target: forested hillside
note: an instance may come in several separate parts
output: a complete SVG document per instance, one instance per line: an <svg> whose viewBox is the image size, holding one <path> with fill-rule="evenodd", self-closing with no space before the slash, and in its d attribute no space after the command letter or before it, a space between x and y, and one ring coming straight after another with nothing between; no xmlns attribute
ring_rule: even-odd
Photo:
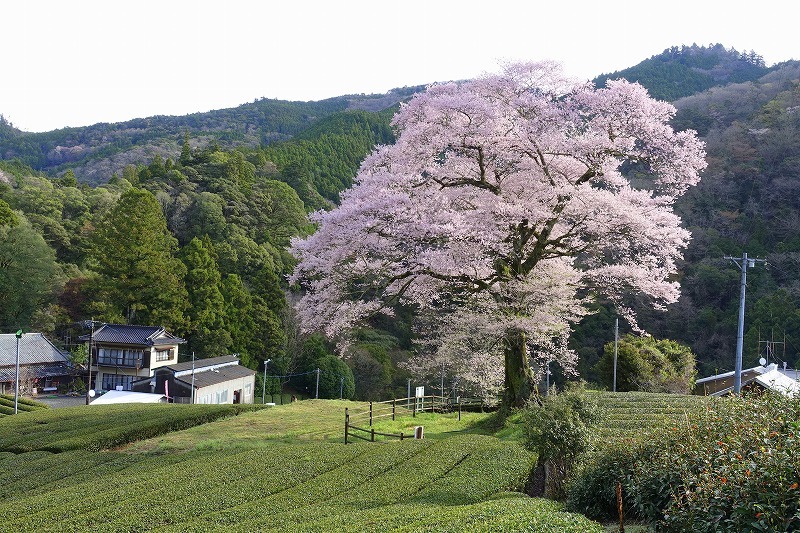
<svg viewBox="0 0 800 533"><path fill-rule="evenodd" d="M757 80L717 87L675 101L678 111L673 123L676 129L695 128L706 143L708 166L700 183L678 202L677 209L693 235L681 271L682 298L665 313L651 314L642 322L649 331L658 337L678 340L692 347L698 359L699 376L733 370L741 272L726 256L741 257L743 251L750 257L766 258L768 265L749 269L748 274L744 367L755 366L762 355L777 363L785 361L791 366L797 366L800 349L800 169L800 62L786 62ZM595 337L603 327L606 342L613 340L613 318L604 308L600 314L588 319L576 337L576 345L584 357L582 367L586 375L593 376L593 362L598 354L590 346L603 344Z"/></svg>
<svg viewBox="0 0 800 533"><path fill-rule="evenodd" d="M288 315L283 277L292 269L293 259L286 253L290 238L312 231L306 219L307 209L330 206L341 190L347 187L359 164L376 143L393 142L386 114L350 110L327 118L297 141L260 148L227 151L214 144L202 149L192 147L188 134L176 159L154 156L148 164L128 165L106 183L95 187L79 182L71 169L53 180L17 161L0 163L5 183L0 183L0 308L0 322L4 329L19 327L41 331L67 342L81 333L75 325L90 317L101 321L163 325L189 341L184 355L194 353L198 358L236 352L245 364L257 369L261 361L272 359L272 371L288 372L296 367L287 345L295 333ZM324 348L309 363L326 354Z"/></svg>
<svg viewBox="0 0 800 533"><path fill-rule="evenodd" d="M695 45L689 46L673 47L632 67L616 72L599 76L594 81L597 86L603 86L608 79L622 78L640 83L645 86L653 97L662 100L671 101L707 90L713 87L756 80L769 71L761 57L753 51L740 53L733 49L727 49L720 44L703 47Z"/></svg>
<svg viewBox="0 0 800 533"><path fill-rule="evenodd" d="M290 139L332 114L348 110L357 110L377 112L391 107L424 87L399 88L382 95L347 95L314 102L292 102L264 98L233 108L180 116L156 116L112 124L102 123L86 127L67 128L41 133L27 133L17 129L0 115L0 160L15 160L51 176L58 176L68 169L72 170L79 181L96 185L108 181L114 173L120 175L125 166L147 163L156 155L173 158L180 151L185 134L190 136L192 148L204 148L215 145L225 149L244 148L256 148L280 141Z"/></svg>
<svg viewBox="0 0 800 533"><path fill-rule="evenodd" d="M186 350L199 356L238 352L252 369L271 358L280 372L311 367L334 351L322 336L300 337L286 299L293 297L284 280L295 264L286 251L290 238L311 233L307 212L336 205L340 192L350 186L361 161L375 145L395 142L389 122L397 103L421 87L394 90L390 95L337 97L320 102L256 101L236 108L180 117L156 117L34 134L21 132L0 117L0 324L4 330L33 329L68 341L79 333L66 327L87 319L159 323L190 340ZM598 77L597 82L621 76L640 82L655 96L672 100L679 110L673 122L676 129L695 128L707 144L708 166L700 183L678 202L678 211L694 235L681 268L682 298L664 314L639 310L642 325L657 337L677 340L692 347L699 361L699 375L733 369L740 272L724 255L766 257L770 267L749 270L745 365L754 364L773 339L774 356L796 365L800 340L800 64L792 61L768 69L755 53L742 54L719 46L672 48L625 71ZM409 356L412 310L399 308L394 319L381 319L358 333L347 363L356 377L358 398L381 399L390 387L404 395L408 373L399 365ZM596 314L585 319L571 339L584 377L594 379L604 343L613 339L614 317L601 301Z"/></svg>

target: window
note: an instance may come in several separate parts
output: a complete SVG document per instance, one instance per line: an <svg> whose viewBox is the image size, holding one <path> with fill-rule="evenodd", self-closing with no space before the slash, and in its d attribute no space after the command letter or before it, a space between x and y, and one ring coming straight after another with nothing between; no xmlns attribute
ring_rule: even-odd
<svg viewBox="0 0 800 533"><path fill-rule="evenodd" d="M172 359L172 349L166 350L157 350L155 353L156 357L155 358L155 362L168 361Z"/></svg>
<svg viewBox="0 0 800 533"><path fill-rule="evenodd" d="M100 348L98 355L98 364L112 366L137 367L141 368L143 359L143 350Z"/></svg>
<svg viewBox="0 0 800 533"><path fill-rule="evenodd" d="M107 374L103 374L102 385L102 390L116 390L116 386L123 386L122 390L130 390L132 381L134 380L134 376Z"/></svg>

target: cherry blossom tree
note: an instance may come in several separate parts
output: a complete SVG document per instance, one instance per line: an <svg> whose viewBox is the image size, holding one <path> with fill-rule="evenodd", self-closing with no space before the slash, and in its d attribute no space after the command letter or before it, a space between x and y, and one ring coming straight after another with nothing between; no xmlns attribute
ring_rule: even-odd
<svg viewBox="0 0 800 533"><path fill-rule="evenodd" d="M376 312L389 312L398 301L414 306L433 328L431 340L441 356L471 353L502 365L504 401L518 407L529 397L534 381L530 360L555 361L569 371L576 361L565 345L572 327L585 313L587 300L598 295L608 299L635 325L630 295L643 295L661 309L679 297L675 266L690 236L673 210L675 200L698 181L705 164L703 147L693 131L676 132L667 124L675 111L672 105L652 99L640 85L617 80L600 89L568 78L554 62L506 65L501 73L466 82L435 85L403 106L392 121L398 133L396 144L377 148L363 163L352 188L342 194L340 207L312 215L319 228L311 237L293 241L292 252L299 260L291 279L307 288L298 308L304 327L337 337Z"/></svg>

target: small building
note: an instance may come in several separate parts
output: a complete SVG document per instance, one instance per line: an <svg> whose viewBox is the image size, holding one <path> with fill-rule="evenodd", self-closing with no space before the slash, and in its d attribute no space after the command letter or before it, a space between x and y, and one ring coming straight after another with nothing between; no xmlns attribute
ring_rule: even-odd
<svg viewBox="0 0 800 533"><path fill-rule="evenodd" d="M163 327L155 326L105 324L90 334L82 336L79 339L90 344L92 359L91 372L95 382L89 387L101 391L121 390L130 391L132 383L138 379L151 377L157 368L177 363L178 359L178 346L186 341L169 333Z"/></svg>
<svg viewBox="0 0 800 533"><path fill-rule="evenodd" d="M59 349L41 333L23 333L19 340L20 378L20 391L30 394L34 392L55 391L59 386L69 384L73 378L73 372L66 352ZM15 389L17 338L15 334L0 334L0 394L6 394L13 393Z"/></svg>
<svg viewBox="0 0 800 533"><path fill-rule="evenodd" d="M241 403L250 404L254 403L255 371L241 365L239 359L234 356L222 356L211 358L172 364L155 369L152 378L135 381L132 386L133 391L163 394L168 397L170 402L179 403L217 404L228 403Z"/></svg>
<svg viewBox="0 0 800 533"><path fill-rule="evenodd" d="M743 369L741 373L741 384L742 390L758 388L778 391L787 394L800 394L800 377L797 370L778 367L775 363L764 366L759 366L748 369ZM735 373L732 371L696 380L693 395L722 396L733 393Z"/></svg>

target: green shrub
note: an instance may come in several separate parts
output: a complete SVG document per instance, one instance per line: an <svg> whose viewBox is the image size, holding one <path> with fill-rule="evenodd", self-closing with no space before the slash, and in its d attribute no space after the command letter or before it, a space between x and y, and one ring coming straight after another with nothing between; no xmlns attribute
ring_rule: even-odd
<svg viewBox="0 0 800 533"><path fill-rule="evenodd" d="M523 416L523 424L526 446L537 454L539 465L543 465L545 472L544 496L557 500L565 498L564 485L566 480L570 475L579 456L589 449L592 439L593 427L601 418L600 408L594 398L585 392L582 387L574 387L562 393L545 397L541 403L532 403L527 407Z"/></svg>
<svg viewBox="0 0 800 533"><path fill-rule="evenodd" d="M623 484L625 500L631 513L646 521L657 531L794 531L800 528L800 398L788 398L775 392L744 397L723 399L687 418L683 423L659 430L637 443L623 442L595 454L579 470L568 486L567 507L597 519L616 517L609 503L613 488L618 480Z"/></svg>

